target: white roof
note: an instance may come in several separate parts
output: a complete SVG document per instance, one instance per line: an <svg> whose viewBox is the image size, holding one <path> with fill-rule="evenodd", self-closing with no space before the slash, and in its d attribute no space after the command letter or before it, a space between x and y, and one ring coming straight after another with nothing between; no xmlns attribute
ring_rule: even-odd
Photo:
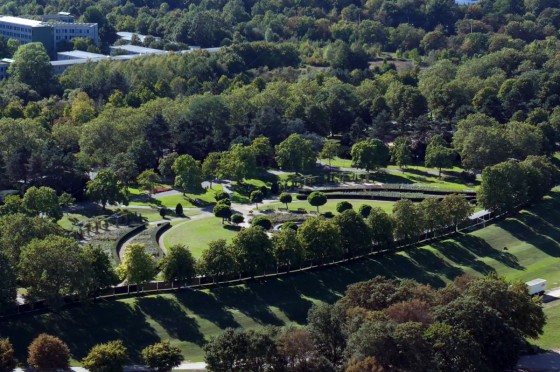
<svg viewBox="0 0 560 372"><path fill-rule="evenodd" d="M0 16L0 21L16 24L28 26L35 27L43 25L43 22L24 18L8 16Z"/></svg>
<svg viewBox="0 0 560 372"><path fill-rule="evenodd" d="M126 51L132 53L150 55L159 54L157 55L163 54L167 54L167 52L163 50L143 47L142 46L130 45L120 45L118 46L111 46L110 49L113 50L121 50Z"/></svg>
<svg viewBox="0 0 560 372"><path fill-rule="evenodd" d="M108 58L104 56L104 58L81 59L73 59L56 61L52 61L49 63L53 66L67 66L79 64L84 64L90 62L97 62L101 60Z"/></svg>
<svg viewBox="0 0 560 372"><path fill-rule="evenodd" d="M547 282L546 281L545 279L534 279L525 283L526 285L531 286L543 283L543 282Z"/></svg>
<svg viewBox="0 0 560 372"><path fill-rule="evenodd" d="M58 56L62 56L71 57L77 59L83 59L102 58L108 58L108 56L96 53L92 53L84 51L76 50L71 51L59 52L57 54Z"/></svg>

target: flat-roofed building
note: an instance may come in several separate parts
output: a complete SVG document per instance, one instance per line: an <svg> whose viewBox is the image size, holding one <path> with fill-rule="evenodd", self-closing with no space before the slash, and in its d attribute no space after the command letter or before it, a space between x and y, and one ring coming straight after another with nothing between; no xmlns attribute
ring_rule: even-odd
<svg viewBox="0 0 560 372"><path fill-rule="evenodd" d="M157 49L148 48L134 45L121 45L117 46L115 45L110 47L111 54L114 55L122 54L137 55L164 55L169 53L163 50Z"/></svg>
<svg viewBox="0 0 560 372"><path fill-rule="evenodd" d="M57 54L57 60L59 61L63 60L86 59L108 58L110 57L102 54L88 52L84 51L74 50L73 51L59 52Z"/></svg>
<svg viewBox="0 0 560 372"><path fill-rule="evenodd" d="M18 40L23 44L33 42L41 42L44 46L51 58L55 58L57 46L63 42L70 41L76 37L90 38L96 46L99 42L98 29L98 25L95 23L46 22L17 17L7 16L0 16L0 34L9 39L10 38Z"/></svg>

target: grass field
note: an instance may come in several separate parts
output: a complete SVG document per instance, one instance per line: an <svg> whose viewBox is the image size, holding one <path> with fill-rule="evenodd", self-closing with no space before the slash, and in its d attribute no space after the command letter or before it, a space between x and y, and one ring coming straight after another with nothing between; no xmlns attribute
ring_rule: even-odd
<svg viewBox="0 0 560 372"><path fill-rule="evenodd" d="M391 213L394 202L388 201L378 201L363 199L365 200L358 199L354 200L348 200L353 206L353 210L357 211L362 204L366 204L375 207L380 207L388 213ZM299 201L294 198L293 202L288 204L290 210L296 210L301 207L309 212L316 212L316 207L312 206L306 201ZM332 199L327 201L327 203L319 208L320 213L331 212L334 214L339 214L336 211L336 206L342 199L338 200L336 199ZM260 207L261 209L269 207L278 208L284 208L287 206L284 204L279 202L275 202Z"/></svg>
<svg viewBox="0 0 560 372"><path fill-rule="evenodd" d="M13 341L18 358L24 360L27 345L38 333L45 332L57 335L68 343L76 359L81 359L94 344L121 338L136 361L141 348L160 339L169 339L183 351L187 360L200 361L204 357L201 348L205 341L228 326L252 328L262 325L304 324L307 312L313 303L337 301L350 283L369 279L377 275L400 278L409 278L436 286L442 286L462 273L486 274L494 272L511 280L527 280L539 277L547 279L550 287L560 286L560 190L556 190L544 201L524 212L481 230L431 245L404 252L375 257L349 265L260 282L250 282L244 285L204 291L189 291L175 295L150 296L79 307L62 311L57 314L47 314L6 321L0 325L0 333ZM544 336L536 342L541 347L560 348L560 338L557 332L560 326L560 303L546 306L549 321ZM216 225L208 231L215 239L220 231L220 219L215 219ZM202 225L209 226L206 220Z"/></svg>
<svg viewBox="0 0 560 372"><path fill-rule="evenodd" d="M184 208L192 207L195 206L181 194L174 194L172 195L162 196L148 199L146 195L145 200L130 201L130 206L153 206L155 207L164 206L168 208L174 209L178 203L182 204ZM222 190L222 186L218 184L214 184L212 188L208 188L204 193L196 194L187 193L187 196L193 199L198 199L205 203L210 204L215 203L214 194Z"/></svg>
<svg viewBox="0 0 560 372"><path fill-rule="evenodd" d="M183 244L188 246L195 258L199 258L210 242L219 239L225 239L229 241L236 235L235 231L224 229L220 218L213 217L209 217L174 225L178 226L164 235L164 246L169 247L175 244Z"/></svg>

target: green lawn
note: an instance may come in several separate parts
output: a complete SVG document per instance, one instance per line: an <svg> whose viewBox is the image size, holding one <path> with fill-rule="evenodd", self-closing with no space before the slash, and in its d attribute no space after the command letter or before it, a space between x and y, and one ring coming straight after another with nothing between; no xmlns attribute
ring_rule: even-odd
<svg viewBox="0 0 560 372"><path fill-rule="evenodd" d="M380 207L388 213L392 213L392 208L395 202L387 201L381 201L369 200L365 199L363 200L357 199L355 200L348 200L353 206L354 210L358 211L359 207L363 204L370 205L376 207ZM297 210L298 208L302 208L309 212L316 212L316 207L311 206L307 201L299 201L294 198L294 202L288 204L290 210ZM330 212L336 214L336 205L343 200L341 199L332 199L327 201L327 203L319 208L320 213ZM260 206L261 209L272 207L275 208L284 208L287 206L284 204L279 202L275 202L264 206Z"/></svg>
<svg viewBox="0 0 560 372"><path fill-rule="evenodd" d="M57 314L46 314L4 321L1 326L2 336L9 337L14 344L18 358L24 361L27 346L36 335L45 332L59 336L67 342L76 359L81 359L94 344L120 338L131 351L133 360L138 360L138 353L143 347L160 339L169 339L184 352L187 360L200 361L203 357L201 346L212 336L219 334L226 326L251 328L266 325L304 324L307 312L313 303L337 301L350 283L369 279L377 275L400 278L409 278L436 286L442 286L463 273L484 274L495 272L511 280L527 280L539 277L547 279L551 288L560 285L560 193L557 189L543 202L525 212L479 231L409 251L375 257L348 265L261 282L251 282L244 285L204 291L189 291L175 295L150 296L83 306L62 311ZM549 323L542 338L535 343L544 347L559 348L560 303L546 306ZM219 238L223 232L219 219L212 219L187 222L193 230L206 230L208 240ZM199 244L188 240L188 230L183 232L187 245Z"/></svg>
<svg viewBox="0 0 560 372"><path fill-rule="evenodd" d="M153 206L155 207L164 206L168 208L174 209L178 203L182 204L184 208L194 207L194 205L187 200L182 194L173 194L175 195L160 196L162 197L157 196L148 200L134 201L130 201L130 206ZM212 188L207 189L204 193L199 194L195 194L187 193L187 196L194 199L198 199L207 204L212 204L216 202L214 197L217 192L222 191L222 186L218 184L214 184Z"/></svg>
<svg viewBox="0 0 560 372"><path fill-rule="evenodd" d="M221 239L231 240L236 235L235 231L224 229L220 218L213 217L209 217L174 225L178 227L175 227L164 235L164 243L167 248L175 244L183 244L188 246L195 258L199 258L203 250L207 249L209 243L214 240Z"/></svg>

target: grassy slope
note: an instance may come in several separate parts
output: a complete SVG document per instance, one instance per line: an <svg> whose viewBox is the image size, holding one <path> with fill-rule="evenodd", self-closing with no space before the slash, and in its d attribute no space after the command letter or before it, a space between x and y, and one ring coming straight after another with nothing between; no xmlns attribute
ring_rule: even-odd
<svg viewBox="0 0 560 372"><path fill-rule="evenodd" d="M183 244L189 247L195 258L199 258L201 255L203 250L208 247L209 242L219 239L225 239L229 241L237 234L231 230L224 229L220 218L209 217L203 219L185 222L173 230L167 233L164 237L164 243L166 247L176 244Z"/></svg>
<svg viewBox="0 0 560 372"><path fill-rule="evenodd" d="M405 253L390 254L341 267L240 286L197 292L187 292L175 295L151 296L80 307L55 314L48 314L8 321L0 325L0 333L14 341L18 357L24 358L27 345L39 333L46 332L60 336L68 343L77 359L82 358L93 344L121 338L137 358L140 348L159 339L169 339L181 348L189 360L198 361L204 356L200 347L205 340L229 326L255 327L264 324L303 324L308 310L313 303L321 301L334 302L340 297L348 284L380 275L402 278L411 278L440 287L461 273L485 274L494 271L510 279L526 280L541 277L548 279L550 288L560 283L560 272L557 268L560 263L560 192L556 191L543 202L526 212L477 232ZM537 344L549 347L560 347L560 340L556 333L560 322L560 304L547 308L550 319L545 334Z"/></svg>
<svg viewBox="0 0 560 372"><path fill-rule="evenodd" d="M367 204L376 207L380 207L388 213L391 213L394 202L388 201L381 201L363 200L358 199L354 200L348 200L353 206L354 210L358 211L359 207L363 204ZM288 204L290 210L297 210L298 208L302 208L309 212L316 212L316 207L312 206L306 201L299 201L293 197L294 201ZM341 199L332 199L327 201L327 203L319 208L321 213L330 212L337 214L336 209L336 205L343 200ZM285 208L285 204L279 202L275 202L260 207L261 209L266 208L272 207L277 208Z"/></svg>

